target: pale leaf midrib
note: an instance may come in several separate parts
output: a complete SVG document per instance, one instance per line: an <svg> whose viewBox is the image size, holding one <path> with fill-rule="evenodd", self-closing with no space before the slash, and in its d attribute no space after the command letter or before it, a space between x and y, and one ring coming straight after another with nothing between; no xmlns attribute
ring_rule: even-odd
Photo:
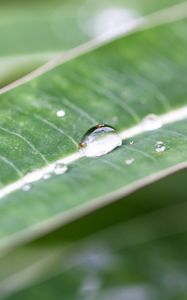
<svg viewBox="0 0 187 300"><path fill-rule="evenodd" d="M7 246L17 242L24 241L28 238L29 240L38 234L39 235L46 232L46 230L51 230L56 226L60 224L68 222L76 217L78 217L87 212L103 205L116 199L119 195L119 191L114 191L116 192L112 193L113 200L107 195L99 198L99 205L98 203L98 199L92 199L91 203L83 204L82 206L72 210L65 213L61 213L60 216L55 216L52 218L40 223L36 225L21 231L19 233L11 235L10 237L2 241L0 247L2 249L7 247ZM157 173L151 175L147 177L133 183L123 188L121 196L131 192L147 184L159 179L176 171L183 168L187 167L187 163L185 162L183 163ZM170 112L159 117L163 125L176 122L187 118L187 106L184 107L170 111ZM0 195L2 198L20 188L24 182L24 178L22 178L21 181L17 181L7 186L0 191ZM122 132L121 133L122 138L132 137L139 134L145 132L140 125L136 126ZM81 157L78 152L72 155L67 157L63 159L63 162L69 164L73 162ZM40 169L43 173L44 171L53 169L55 163L53 163L44 168ZM13 186L13 189L9 188ZM51 227L51 223L54 225ZM43 227L40 228L41 224ZM81 207L84 206L84 209Z"/></svg>
<svg viewBox="0 0 187 300"><path fill-rule="evenodd" d="M172 110L171 111L161 115L157 117L157 122L158 122L164 126L165 125L183 120L187 118L187 104L186 106ZM40 178L42 178L46 173L50 173L53 172L56 162L61 162L66 165L67 165L71 164L77 160L82 158L84 156L78 151L76 152L61 159L62 158L60 158L54 162L49 164L44 167L37 169L37 175L40 171L41 175ZM2 201L4 197L23 187L23 186L27 181L26 182L27 175L20 179L0 189L0 201ZM138 125L129 128L124 130L119 133L122 139L123 140L128 139L141 134L147 131L147 129L143 124L141 121Z"/></svg>
<svg viewBox="0 0 187 300"><path fill-rule="evenodd" d="M3 255L3 252L13 245L32 240L36 236L40 236L56 228L84 215L89 212L101 207L108 203L110 203L120 197L125 196L133 192L138 189L162 178L182 169L187 168L187 160L186 162L180 163L169 168L167 168L136 181L120 189L114 191L109 194L100 197L96 199L92 199L89 203L85 203L77 207L49 218L48 219L30 227L22 230L18 233L13 234L9 237L4 239L0 242L1 255ZM186 106L176 109L162 115L158 116L157 121L161 122L163 126L169 124L181 121L187 118L187 104ZM25 182L25 176L23 178L13 183L8 185L0 190L0 201L6 200L6 196L21 188ZM120 132L122 139L130 138L142 134L148 130L143 126L142 127L142 122L135 126ZM70 164L82 157L82 156L78 151L73 154L66 157L61 160L64 164ZM43 168L36 171L41 173L41 177L47 172L53 172L56 161Z"/></svg>
<svg viewBox="0 0 187 300"><path fill-rule="evenodd" d="M143 187L162 179L165 177L187 168L187 161L178 164L155 173L147 176L137 181L108 194L94 199L89 203L83 204L66 212L61 213L50 218L37 224L13 234L8 237L1 240L0 245L0 257L19 245L24 244L51 232L59 227L71 222L88 214L106 205L116 201L119 199L132 193Z"/></svg>

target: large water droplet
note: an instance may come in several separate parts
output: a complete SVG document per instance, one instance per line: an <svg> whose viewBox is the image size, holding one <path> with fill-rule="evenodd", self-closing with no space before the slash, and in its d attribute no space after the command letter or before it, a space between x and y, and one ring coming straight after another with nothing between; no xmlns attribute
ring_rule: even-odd
<svg viewBox="0 0 187 300"><path fill-rule="evenodd" d="M65 115L65 111L64 110L61 110L57 111L56 115L59 117L64 117Z"/></svg>
<svg viewBox="0 0 187 300"><path fill-rule="evenodd" d="M162 141L158 141L155 145L155 148L156 152L161 153L165 151L166 149L166 148L163 142Z"/></svg>
<svg viewBox="0 0 187 300"><path fill-rule="evenodd" d="M56 175L60 175L65 173L68 169L67 165L66 165L63 163L59 161L57 162L56 163L54 168L54 172Z"/></svg>
<svg viewBox="0 0 187 300"><path fill-rule="evenodd" d="M108 125L100 124L96 126L87 131L82 140L80 144L80 150L83 154L84 155L88 157L96 157L104 155L111 151L117 147L122 145L122 140L121 138L113 127L112 127Z"/></svg>
<svg viewBox="0 0 187 300"><path fill-rule="evenodd" d="M148 115L144 118L142 122L142 126L143 126L145 130L150 131L158 129L162 127L162 123L160 119L157 115L153 114L150 114Z"/></svg>
<svg viewBox="0 0 187 300"><path fill-rule="evenodd" d="M125 162L127 165L131 165L135 160L134 158L130 158L125 161Z"/></svg>

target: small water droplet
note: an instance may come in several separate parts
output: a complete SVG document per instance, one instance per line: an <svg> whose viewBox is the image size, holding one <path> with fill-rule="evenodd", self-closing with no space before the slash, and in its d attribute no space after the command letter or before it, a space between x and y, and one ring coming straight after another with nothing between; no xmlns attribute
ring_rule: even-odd
<svg viewBox="0 0 187 300"><path fill-rule="evenodd" d="M64 117L65 115L65 111L63 110L59 110L59 112L58 110L56 114L57 116L58 117Z"/></svg>
<svg viewBox="0 0 187 300"><path fill-rule="evenodd" d="M65 173L68 169L67 165L66 165L63 163L59 161L59 162L56 163L54 168L54 172L56 175L60 175Z"/></svg>
<svg viewBox="0 0 187 300"><path fill-rule="evenodd" d="M22 186L22 190L26 192L30 190L32 186L30 185L32 184L26 183Z"/></svg>
<svg viewBox="0 0 187 300"><path fill-rule="evenodd" d="M153 114L150 114L148 115L143 119L142 124L145 130L150 131L158 129L162 127L162 123L160 119L157 115Z"/></svg>
<svg viewBox="0 0 187 300"><path fill-rule="evenodd" d="M51 178L51 174L50 173L47 173L43 174L43 179L46 180L50 178Z"/></svg>
<svg viewBox="0 0 187 300"><path fill-rule="evenodd" d="M122 145L122 139L114 128L108 125L103 124L99 124L87 131L82 140L80 144L80 150L82 154L88 157L96 157L104 155L111 151L117 147Z"/></svg>
<svg viewBox="0 0 187 300"><path fill-rule="evenodd" d="M166 149L166 148L163 142L162 141L158 141L155 145L155 148L156 152L161 153L165 151Z"/></svg>
<svg viewBox="0 0 187 300"><path fill-rule="evenodd" d="M125 161L125 162L127 165L131 165L135 160L134 158L130 158Z"/></svg>
<svg viewBox="0 0 187 300"><path fill-rule="evenodd" d="M130 143L128 144L133 145L134 143L134 141L132 140L128 142Z"/></svg>

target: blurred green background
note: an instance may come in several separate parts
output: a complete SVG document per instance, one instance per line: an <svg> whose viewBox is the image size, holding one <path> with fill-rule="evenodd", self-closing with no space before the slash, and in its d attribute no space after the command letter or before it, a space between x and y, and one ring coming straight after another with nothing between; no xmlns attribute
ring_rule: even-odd
<svg viewBox="0 0 187 300"><path fill-rule="evenodd" d="M175 299L179 300L187 299L187 210L186 185L187 171L183 170L146 187L121 200L101 209L91 213L85 217L69 224L44 237L11 251L0 259L0 270L1 282L0 286L1 294L0 298L5 299L49 299L119 299L139 300L154 299Z"/></svg>

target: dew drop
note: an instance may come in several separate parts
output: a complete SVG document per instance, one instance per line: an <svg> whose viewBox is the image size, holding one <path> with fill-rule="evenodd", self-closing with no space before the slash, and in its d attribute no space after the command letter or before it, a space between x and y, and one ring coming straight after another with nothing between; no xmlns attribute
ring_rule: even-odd
<svg viewBox="0 0 187 300"><path fill-rule="evenodd" d="M63 110L59 110L59 112L58 110L56 114L57 116L58 117L64 117L65 115L65 111Z"/></svg>
<svg viewBox="0 0 187 300"><path fill-rule="evenodd" d="M22 186L22 190L26 192L30 190L32 186L30 185L32 184L26 183Z"/></svg>
<svg viewBox="0 0 187 300"><path fill-rule="evenodd" d="M127 165L131 165L135 160L134 158L130 158L125 161L125 162Z"/></svg>
<svg viewBox="0 0 187 300"><path fill-rule="evenodd" d="M47 173L43 174L43 179L46 180L50 178L51 178L51 174L50 173Z"/></svg>
<svg viewBox="0 0 187 300"><path fill-rule="evenodd" d="M162 127L162 123L160 119L157 115L153 114L150 114L148 115L144 118L142 122L142 126L143 126L145 130L150 131L158 129Z"/></svg>
<svg viewBox="0 0 187 300"><path fill-rule="evenodd" d="M122 145L122 139L114 128L108 125L102 124L98 124L87 131L79 145L80 147L80 151L84 156L91 157L98 157L106 154L111 151L117 147Z"/></svg>
<svg viewBox="0 0 187 300"><path fill-rule="evenodd" d="M162 141L158 141L155 145L155 148L156 152L161 153L165 151L166 149L166 148L163 142Z"/></svg>
<svg viewBox="0 0 187 300"><path fill-rule="evenodd" d="M60 175L65 173L68 169L67 165L66 165L63 163L59 161L59 162L56 163L54 168L54 172L56 175Z"/></svg>

